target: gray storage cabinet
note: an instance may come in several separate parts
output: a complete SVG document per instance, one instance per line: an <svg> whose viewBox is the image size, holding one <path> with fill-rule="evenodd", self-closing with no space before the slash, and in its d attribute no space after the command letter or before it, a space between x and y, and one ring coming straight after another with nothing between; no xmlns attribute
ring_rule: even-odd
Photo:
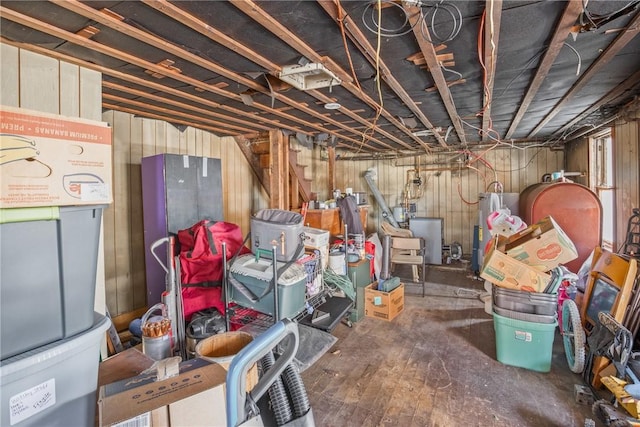
<svg viewBox="0 0 640 427"><path fill-rule="evenodd" d="M416 217L409 220L409 228L412 232L414 237L421 237L425 240L426 260L427 264L440 265L443 263L442 255L443 245L443 239L444 229L443 218Z"/></svg>
<svg viewBox="0 0 640 427"><path fill-rule="evenodd" d="M188 228L203 219L222 221L224 218L221 169L221 159L173 154L162 154L143 158L141 163L145 254L147 293L147 305L151 306L161 301L161 294L166 288L166 273L151 254L150 248L153 243L162 238L177 234L179 230ZM167 248L159 248L157 253L166 262Z"/></svg>

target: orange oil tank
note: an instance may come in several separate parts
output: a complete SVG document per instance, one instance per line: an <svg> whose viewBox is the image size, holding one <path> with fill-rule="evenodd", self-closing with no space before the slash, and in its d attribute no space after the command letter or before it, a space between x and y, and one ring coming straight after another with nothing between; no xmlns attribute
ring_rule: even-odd
<svg viewBox="0 0 640 427"><path fill-rule="evenodd" d="M519 206L519 216L528 224L533 224L547 216L552 216L573 242L578 250L578 258L564 265L571 271L576 273L596 246L600 246L602 241L602 206L596 194L587 187L580 184L568 182L556 182L552 183L537 183L526 188L520 193Z"/></svg>

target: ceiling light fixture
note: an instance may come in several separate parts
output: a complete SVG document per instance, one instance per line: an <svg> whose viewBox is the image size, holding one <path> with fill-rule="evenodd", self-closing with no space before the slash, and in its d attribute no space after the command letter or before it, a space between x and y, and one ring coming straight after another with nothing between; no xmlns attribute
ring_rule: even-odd
<svg viewBox="0 0 640 427"><path fill-rule="evenodd" d="M292 65L284 66L277 76L282 80L301 90L309 90L327 87L341 84L341 79L323 65L319 63L310 63L303 65Z"/></svg>
<svg viewBox="0 0 640 427"><path fill-rule="evenodd" d="M324 108L330 110L335 110L341 108L342 106L340 103L336 102L330 102L325 104L324 103Z"/></svg>

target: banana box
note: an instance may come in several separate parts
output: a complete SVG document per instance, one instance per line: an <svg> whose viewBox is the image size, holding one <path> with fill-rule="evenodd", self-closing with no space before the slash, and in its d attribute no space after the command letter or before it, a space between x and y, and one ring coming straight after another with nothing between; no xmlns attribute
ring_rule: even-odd
<svg viewBox="0 0 640 427"><path fill-rule="evenodd" d="M578 252L574 244L568 236L551 216L547 216L538 222L517 233L508 237L505 243L504 251L507 255L535 268L542 271L548 271L553 269L560 264L565 264L577 258Z"/></svg>
<svg viewBox="0 0 640 427"><path fill-rule="evenodd" d="M103 204L112 202L112 132L107 123L66 117L4 106L0 106L0 208L6 208Z"/></svg>
<svg viewBox="0 0 640 427"><path fill-rule="evenodd" d="M543 292L550 280L551 276L502 252L499 248L504 245L504 236L495 235L488 243L484 258L484 262L480 274L482 278L500 287L520 290L532 292Z"/></svg>

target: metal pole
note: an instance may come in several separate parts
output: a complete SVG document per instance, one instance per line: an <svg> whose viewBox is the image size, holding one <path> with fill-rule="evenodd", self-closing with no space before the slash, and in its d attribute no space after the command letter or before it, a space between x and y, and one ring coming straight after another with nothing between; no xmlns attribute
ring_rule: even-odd
<svg viewBox="0 0 640 427"><path fill-rule="evenodd" d="M227 270L226 243L224 240L222 243L223 261L223 268L222 287L223 297L225 325L226 331L229 332L230 330L230 322L228 308L229 301L228 298L228 278L227 276L228 272Z"/></svg>
<svg viewBox="0 0 640 427"><path fill-rule="evenodd" d="M278 279L277 256L277 247L273 245L272 250L273 272L273 288L274 310L274 314L273 316L274 324L280 319L279 313L279 305L278 301L279 297L278 290Z"/></svg>

